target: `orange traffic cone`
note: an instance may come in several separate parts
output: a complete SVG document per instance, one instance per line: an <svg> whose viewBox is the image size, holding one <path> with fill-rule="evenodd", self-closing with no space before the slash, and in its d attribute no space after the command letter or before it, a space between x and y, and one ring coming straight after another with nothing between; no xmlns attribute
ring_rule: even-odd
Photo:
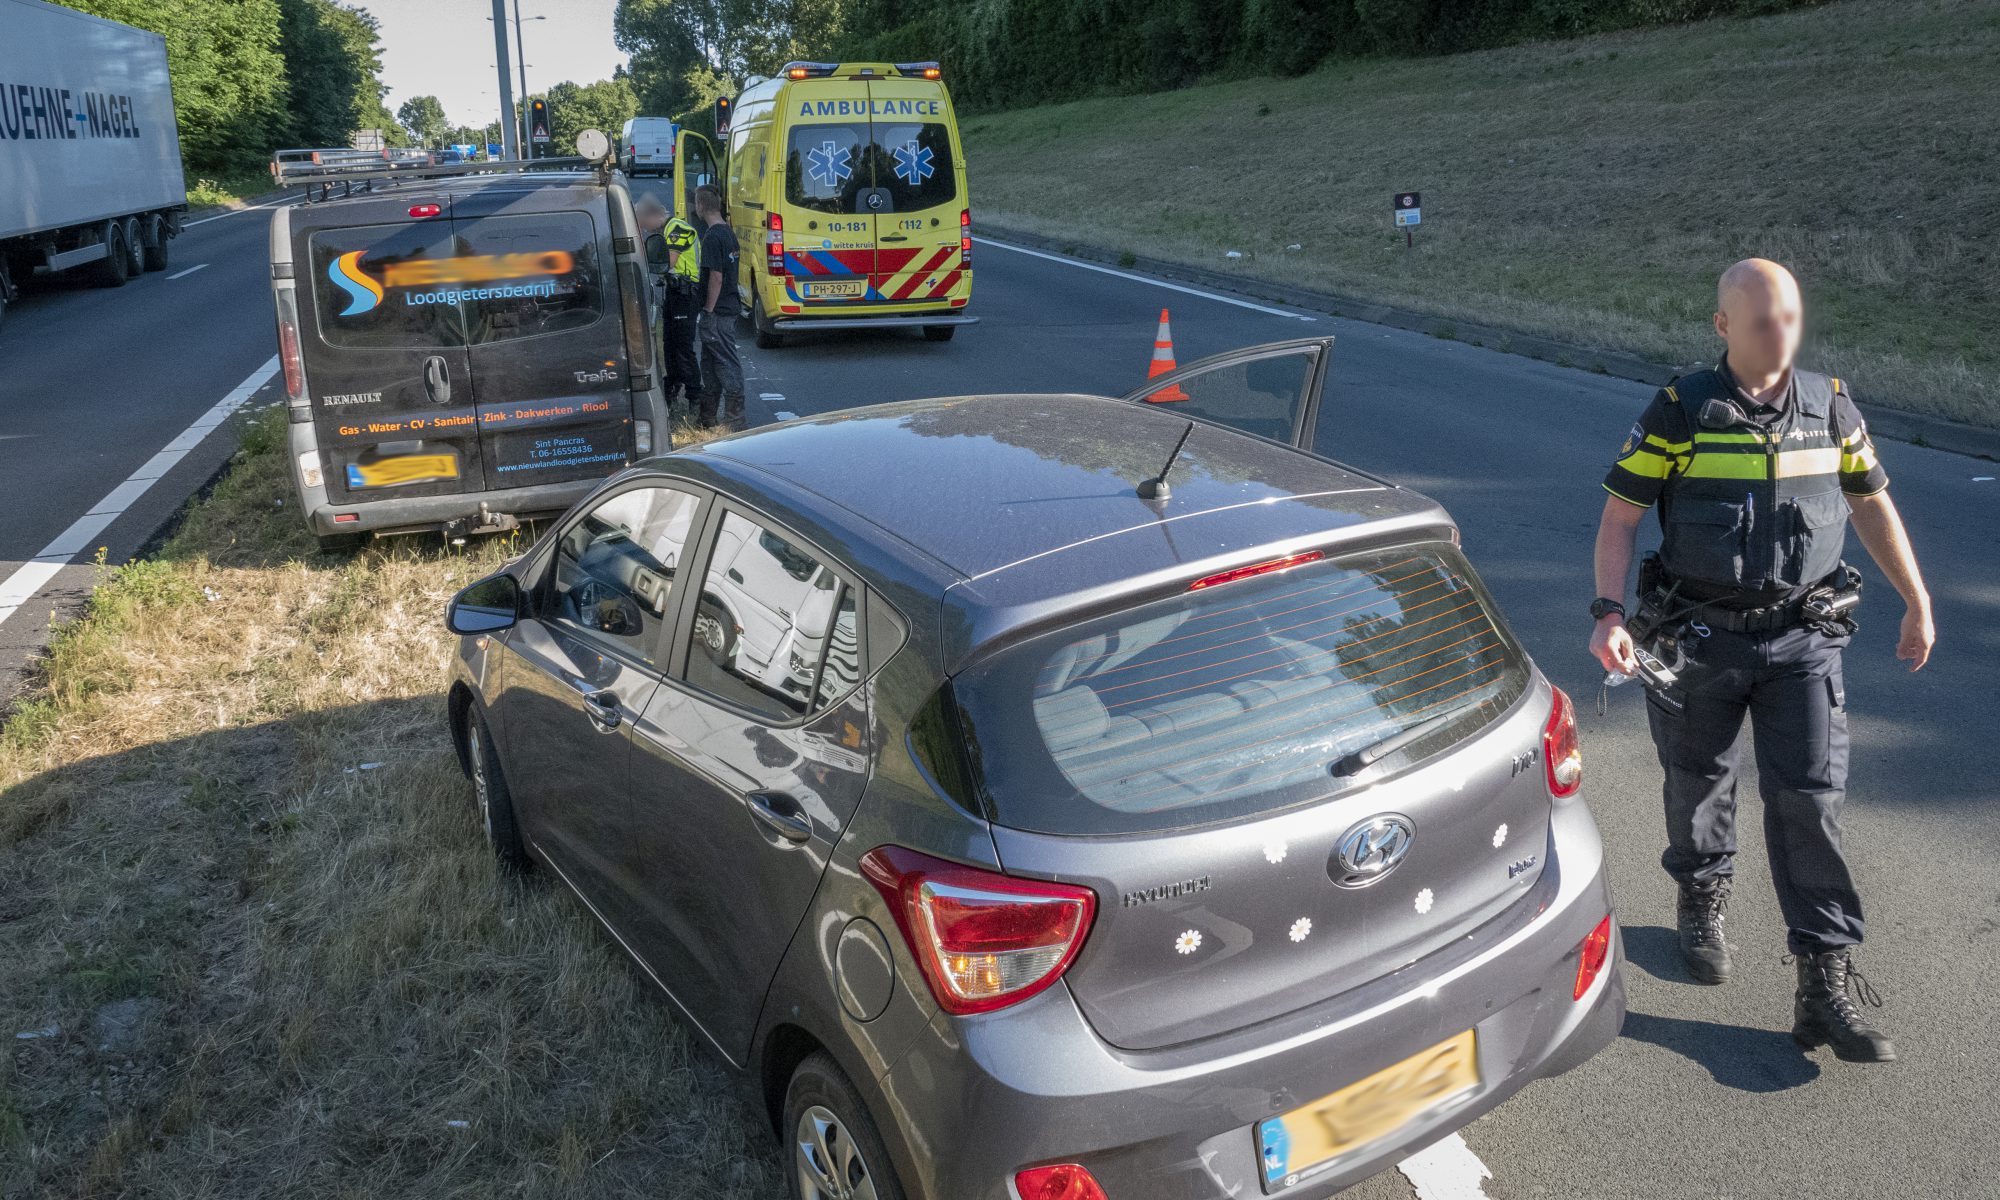
<svg viewBox="0 0 2000 1200"><path fill-rule="evenodd" d="M1176 367L1168 310L1162 308L1151 361L1149 365L1148 379L1172 372ZM1153 393L1146 398L1148 403L1186 402L1192 398L1176 383Z"/></svg>

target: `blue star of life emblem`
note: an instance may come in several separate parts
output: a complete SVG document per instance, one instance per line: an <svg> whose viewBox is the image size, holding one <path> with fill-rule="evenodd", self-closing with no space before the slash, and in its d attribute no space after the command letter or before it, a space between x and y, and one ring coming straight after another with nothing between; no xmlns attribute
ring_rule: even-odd
<svg viewBox="0 0 2000 1200"><path fill-rule="evenodd" d="M919 185L934 174L934 156L931 149L912 141L900 145L894 152L896 174L912 186Z"/></svg>
<svg viewBox="0 0 2000 1200"><path fill-rule="evenodd" d="M840 151L834 142L826 141L820 147L810 150L807 155L808 173L814 181L828 188L836 187L852 175L852 168L846 155Z"/></svg>

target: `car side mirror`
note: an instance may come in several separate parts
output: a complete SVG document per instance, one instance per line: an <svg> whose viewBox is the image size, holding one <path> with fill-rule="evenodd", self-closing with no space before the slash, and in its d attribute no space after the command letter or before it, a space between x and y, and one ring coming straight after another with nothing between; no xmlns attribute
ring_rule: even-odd
<svg viewBox="0 0 2000 1200"><path fill-rule="evenodd" d="M518 579L502 571L477 581L458 593L447 605L446 626L454 633L464 635L488 634L511 628L520 617L523 594Z"/></svg>

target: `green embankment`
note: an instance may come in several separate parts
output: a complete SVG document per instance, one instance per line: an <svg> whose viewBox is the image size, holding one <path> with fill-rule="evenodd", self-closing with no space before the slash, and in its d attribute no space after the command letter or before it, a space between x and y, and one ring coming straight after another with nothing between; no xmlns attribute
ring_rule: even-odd
<svg viewBox="0 0 2000 1200"><path fill-rule="evenodd" d="M2000 5L1990 0L1852 0L1775 17L1721 20L1428 59L1339 62L1302 78L1250 80L965 117L975 213L983 223L1203 266L1679 363L1713 357L1713 280L1730 261L1757 254L1791 265L1806 289L1809 363L1851 379L1862 401L2000 425L2000 251ZM1393 192L1421 190L1425 216L1412 254L1390 222Z"/></svg>

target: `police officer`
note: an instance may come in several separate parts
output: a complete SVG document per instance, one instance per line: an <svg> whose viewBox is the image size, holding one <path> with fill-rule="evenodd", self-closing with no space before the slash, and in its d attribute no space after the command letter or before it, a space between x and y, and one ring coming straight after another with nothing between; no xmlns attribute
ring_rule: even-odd
<svg viewBox="0 0 2000 1200"><path fill-rule="evenodd" d="M1678 924L1682 955L1697 981L1721 984L1733 968L1723 926L1735 857L1737 742L1744 715L1751 717L1771 870L1797 968L1794 1038L1807 1049L1827 1043L1843 1061L1880 1062L1895 1058L1892 1042L1866 1019L1854 1002L1881 1003L1853 967L1852 950L1863 938L1863 913L1841 845L1840 814L1849 762L1841 656L1854 626L1843 614L1858 599L1859 577L1842 563L1846 521L1852 520L1863 544L1906 605L1896 654L1915 671L1927 660L1934 638L1929 598L1862 418L1841 381L1794 367L1803 317L1797 284L1783 266L1752 258L1733 265L1720 279L1714 324L1727 349L1717 367L1681 377L1659 392L1628 436L1604 484L1608 493L1596 541L1592 652L1609 672L1635 672L1635 637L1621 604L1639 521L1657 505L1664 539L1658 559L1642 566L1639 642L1679 671L1676 684L1648 692L1648 718L1662 767L1668 844L1661 863L1679 885Z"/></svg>
<svg viewBox="0 0 2000 1200"><path fill-rule="evenodd" d="M671 214L658 198L647 194L634 205L646 235L645 244L650 273L661 296L660 312L664 345L662 355L663 391L670 406L678 394L691 407L700 395L700 378L695 341L695 315L699 311L697 235L693 225L676 213Z"/></svg>

